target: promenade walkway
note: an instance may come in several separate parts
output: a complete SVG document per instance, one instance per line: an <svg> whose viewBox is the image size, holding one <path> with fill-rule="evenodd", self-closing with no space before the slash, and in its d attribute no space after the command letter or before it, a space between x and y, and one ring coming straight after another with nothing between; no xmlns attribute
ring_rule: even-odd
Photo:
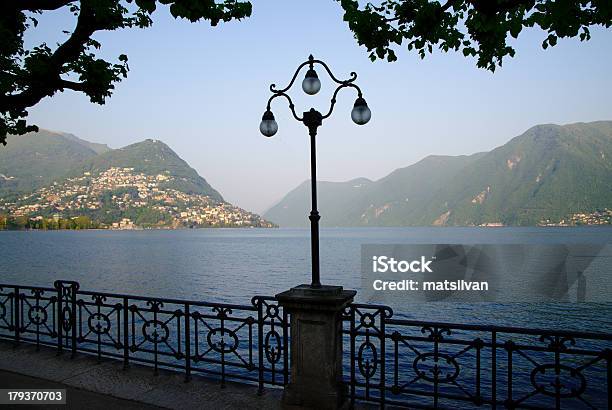
<svg viewBox="0 0 612 410"><path fill-rule="evenodd" d="M131 363L129 370L123 370L122 363L115 360L104 360L100 363L92 356L78 354L74 359L70 359L70 352L57 357L55 349L43 347L37 353L34 346L26 345L15 347L9 342L0 342L0 388L67 388L67 406L52 406L59 408L86 409L145 409L166 408L186 410L191 409L281 409L282 390L267 388L264 395L257 396L257 386L227 383L225 388L221 388L220 383L194 375L190 383L185 383L183 374L162 370L155 377L152 368Z"/></svg>

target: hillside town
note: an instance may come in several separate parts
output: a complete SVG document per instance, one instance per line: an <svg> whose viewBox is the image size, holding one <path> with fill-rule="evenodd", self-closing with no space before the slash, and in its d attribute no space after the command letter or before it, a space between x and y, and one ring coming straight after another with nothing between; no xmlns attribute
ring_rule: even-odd
<svg viewBox="0 0 612 410"><path fill-rule="evenodd" d="M598 210L594 212L587 212L575 213L571 215L567 219L563 219L558 222L554 222L548 219L543 220L537 225L542 226L568 226L591 225L612 225L612 209L605 208L602 210Z"/></svg>
<svg viewBox="0 0 612 410"><path fill-rule="evenodd" d="M22 196L12 201L5 201L0 198L0 215L6 214L6 218L27 218L29 222L66 219L74 219L85 216L89 217L96 227L110 229L205 227L274 227L272 223L264 220L259 216L225 202L215 200L205 195L184 192L175 188L185 179L172 176L168 171L154 175L137 172L132 168L112 167L95 175L88 171L79 176L65 179Z"/></svg>

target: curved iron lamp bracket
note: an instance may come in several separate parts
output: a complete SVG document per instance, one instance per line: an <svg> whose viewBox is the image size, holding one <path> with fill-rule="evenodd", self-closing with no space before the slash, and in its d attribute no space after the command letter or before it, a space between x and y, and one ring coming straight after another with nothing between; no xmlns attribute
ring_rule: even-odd
<svg viewBox="0 0 612 410"><path fill-rule="evenodd" d="M295 119L301 122L303 121L303 118L299 117L296 112L295 110L295 106L292 101L290 97L284 92L278 92L269 98L267 105L267 111L270 111L272 101L276 98L279 97L284 97L288 100L289 104L289 107Z"/></svg>
<svg viewBox="0 0 612 410"><path fill-rule="evenodd" d="M341 89L349 87L354 88L357 90L358 97L362 99L362 93L360 89L357 85L350 83L345 83L347 84L342 84L336 88L331 100L331 104L329 110L326 114L322 116L322 119L328 118L331 114L334 108L336 102L336 98L338 93Z"/></svg>
<svg viewBox="0 0 612 410"><path fill-rule="evenodd" d="M284 97L288 100L291 111L294 117L299 121L303 122L303 118L298 116L295 110L295 106L290 97L286 93L293 85L298 75L303 67L308 66L311 70L317 64L321 65L325 70L333 81L339 85L334 92L329 110L326 115L322 115L322 119L328 118L331 114L336 103L336 98L338 93L341 89L350 87L356 89L359 98L362 98L362 94L361 90L354 82L358 76L355 72L351 72L349 78L345 80L339 80L331 71L325 62L315 59L311 54L307 60L299 65L289 83L284 89L277 89L275 84L270 84L270 90L273 94L268 101L267 110L270 110L272 101L278 97Z"/></svg>

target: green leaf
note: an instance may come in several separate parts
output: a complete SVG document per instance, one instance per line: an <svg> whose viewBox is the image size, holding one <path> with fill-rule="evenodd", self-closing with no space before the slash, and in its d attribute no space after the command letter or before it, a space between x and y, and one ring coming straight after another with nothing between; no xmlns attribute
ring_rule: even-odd
<svg viewBox="0 0 612 410"><path fill-rule="evenodd" d="M511 23L510 29L510 33L513 38L518 38L518 36L522 30L522 20L516 19Z"/></svg>

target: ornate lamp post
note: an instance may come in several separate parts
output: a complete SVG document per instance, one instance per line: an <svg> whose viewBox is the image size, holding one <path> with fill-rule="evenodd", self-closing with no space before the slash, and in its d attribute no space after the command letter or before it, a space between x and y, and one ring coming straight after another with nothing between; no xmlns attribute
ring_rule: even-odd
<svg viewBox="0 0 612 410"><path fill-rule="evenodd" d="M352 71L348 80L338 80L324 62L315 59L311 54L306 62L300 64L288 85L279 91L274 83L269 87L273 94L269 99L260 126L261 133L267 137L272 137L279 130L271 109L271 102L278 97L283 97L287 99L291 112L296 120L303 123L308 129L310 137L311 156L311 195L312 207L309 218L311 223L311 238L312 272L311 288L321 288L319 257L319 221L320 217L317 207L316 160L316 140L317 130L322 124L323 120L331 116L335 105L338 92L344 88L354 88L358 93L351 114L352 120L359 125L364 125L371 119L371 113L359 87L354 82L358 75ZM327 72L333 81L338 85L332 96L329 109L325 115L313 108L303 113L301 117L296 113L294 104L287 92L293 85L302 67L309 66L302 83L302 90L309 95L316 95L322 86L314 67L317 64L321 65Z"/></svg>
<svg viewBox="0 0 612 410"><path fill-rule="evenodd" d="M317 208L316 162L316 138L318 127L332 114L339 91L344 88L352 88L356 90L357 96L351 115L354 122L359 125L366 124L372 115L362 95L361 89L354 83L357 76L353 71L349 79L342 81L336 78L325 63L310 55L308 60L299 65L289 84L284 89L276 89L275 83L269 87L273 95L269 98L267 106L260 125L260 131L267 137L271 137L279 130L271 109L271 102L278 97L286 97L293 117L304 124L308 129L310 137L312 208L309 218L311 222L312 280L310 285L299 285L276 295L278 301L290 318L290 347L291 357L290 380L284 390L283 401L286 405L322 409L331 409L344 408L346 401L346 387L343 383L342 348L342 310L352 302L356 292L352 290L344 290L342 286L321 286L319 266L319 214ZM321 89L321 83L314 68L317 64L322 66L334 82L338 84L331 99L331 105L325 115L313 108L303 113L301 117L296 113L293 102L287 92L293 86L301 69L309 66L301 85L305 94L314 95Z"/></svg>

